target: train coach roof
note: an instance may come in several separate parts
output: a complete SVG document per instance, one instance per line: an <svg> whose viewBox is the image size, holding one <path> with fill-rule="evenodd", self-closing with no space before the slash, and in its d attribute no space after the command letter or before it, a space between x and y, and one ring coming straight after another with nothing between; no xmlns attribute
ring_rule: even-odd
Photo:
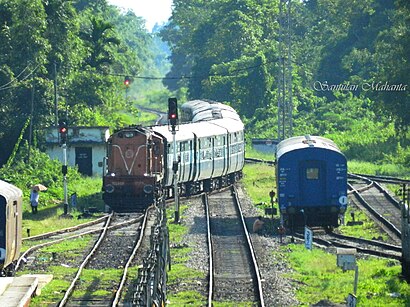
<svg viewBox="0 0 410 307"><path fill-rule="evenodd" d="M168 125L163 125L161 126L152 126L152 130L160 134L164 137L169 141L172 141L173 137ZM179 128L180 129L176 131L175 137L176 141L182 141L188 139L192 139L193 135L192 131L187 131L187 129L181 129L181 126L184 126L180 124Z"/></svg>
<svg viewBox="0 0 410 307"><path fill-rule="evenodd" d="M331 140L323 137L317 136L312 136L309 135L305 136L298 136L289 138L282 141L277 145L276 157L278 159L283 155L289 152L301 149L308 148L321 148L334 151L342 154L340 150L336 144Z"/></svg>
<svg viewBox="0 0 410 307"><path fill-rule="evenodd" d="M232 133L234 132L243 131L244 129L244 125L239 119L239 121L235 119L229 118L222 118L224 119L219 119L211 121L212 124L225 128L228 132Z"/></svg>
<svg viewBox="0 0 410 307"><path fill-rule="evenodd" d="M185 103L181 106L182 114L182 120L185 121L194 122L210 120L224 118L231 118L235 119L240 120L240 118L236 111L231 107L223 103L205 100L193 100Z"/></svg>
<svg viewBox="0 0 410 307"><path fill-rule="evenodd" d="M13 185L1 180L0 181L0 196L4 197L6 200L7 201L11 199L15 199L21 197L22 197L22 191L18 188Z"/></svg>
<svg viewBox="0 0 410 307"><path fill-rule="evenodd" d="M175 137L176 141L182 141L192 139L194 138L194 133L198 137L202 138L203 137L211 136L226 133L226 129L216 125L212 124L213 121L209 122L203 122L182 124L178 126L180 128L176 132ZM156 132L164 136L168 141L172 141L173 136L167 125L162 126L153 126L152 129Z"/></svg>

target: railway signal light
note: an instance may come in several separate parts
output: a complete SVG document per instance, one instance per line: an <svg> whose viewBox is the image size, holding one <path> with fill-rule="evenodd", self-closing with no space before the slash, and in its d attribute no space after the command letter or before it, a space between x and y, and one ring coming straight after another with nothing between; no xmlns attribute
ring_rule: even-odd
<svg viewBox="0 0 410 307"><path fill-rule="evenodd" d="M173 126L177 125L178 116L177 99L175 98L169 98L168 101L168 118L172 126Z"/></svg>
<svg viewBox="0 0 410 307"><path fill-rule="evenodd" d="M129 86L131 82L131 81L130 77L126 76L124 79L124 84L126 87L130 87Z"/></svg>
<svg viewBox="0 0 410 307"><path fill-rule="evenodd" d="M67 122L65 120L61 120L59 121L59 125L60 143L62 144L66 144L67 142L68 129Z"/></svg>

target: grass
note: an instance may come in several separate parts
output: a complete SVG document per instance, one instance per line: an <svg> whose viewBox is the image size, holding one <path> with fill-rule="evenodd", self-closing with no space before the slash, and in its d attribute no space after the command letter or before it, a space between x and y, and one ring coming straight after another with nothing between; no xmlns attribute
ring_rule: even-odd
<svg viewBox="0 0 410 307"><path fill-rule="evenodd" d="M80 298L84 296L106 296L111 294L112 290L107 289L113 289L113 286L117 285L117 281L121 279L122 273L122 269L106 269L102 270L90 269L84 269L81 275L80 281L73 294L73 297ZM93 283L98 284L98 290L93 290ZM101 290L105 287L106 290Z"/></svg>
<svg viewBox="0 0 410 307"><path fill-rule="evenodd" d="M246 148L246 158L251 157L251 158L260 159L266 161L274 161L275 159L275 154L273 153L266 153L255 150L251 145L247 145Z"/></svg>
<svg viewBox="0 0 410 307"><path fill-rule="evenodd" d="M60 229L74 226L95 219L95 217L85 219L79 218L83 211L93 207L102 212L104 211L104 206L101 195L101 189L102 183L101 178L89 177L85 177L76 182L75 188L70 185L68 190L72 193L77 192L77 206L75 209L69 208L69 212L72 218L63 218L64 208L62 201L51 196L51 195L55 195L55 191L50 192L41 192L39 205L37 214L32 214L28 196L24 198L23 205L23 237L27 237L27 230L30 229L30 235L32 236ZM63 199L63 192L61 189L61 194ZM101 214L97 214L96 216L101 216ZM28 192L24 194L30 194Z"/></svg>
<svg viewBox="0 0 410 307"><path fill-rule="evenodd" d="M247 193L252 196L253 204L259 204L263 207L270 206L270 199L269 192L272 190L276 192L275 167L267 164L246 164L243 171L244 175L242 181L246 188Z"/></svg>
<svg viewBox="0 0 410 307"><path fill-rule="evenodd" d="M387 163L379 164L375 164L368 162L357 161L353 160L354 161L348 161L348 169L350 173L355 173L373 175L384 175L397 177L408 178L410 173L410 169L400 165L391 164Z"/></svg>
<svg viewBox="0 0 410 307"><path fill-rule="evenodd" d="M291 244L283 247L280 256L288 260L292 267L294 273L287 275L298 285L297 298L301 302L301 306L309 306L322 300L327 300L337 303L344 304L349 293L353 293L354 277L354 271L344 271L337 266L336 254L331 254L319 249L314 249L311 251L306 250L302 244ZM359 276L358 280L357 299L358 306L409 306L410 300L410 289L407 283L400 278L400 273L401 269L398 261L385 260L374 257L367 257L357 260Z"/></svg>
<svg viewBox="0 0 410 307"><path fill-rule="evenodd" d="M337 303L344 304L348 294L353 292L354 271L343 272L336 264L336 255L315 248L311 251L306 250L303 244L284 245L279 257L286 259L294 272L288 275L298 287L297 298L305 307L323 300L327 300ZM401 279L401 266L399 262L380 259L373 257L364 257L357 261L359 269L358 300L358 306L410 306L410 286ZM243 182L247 192L254 203L269 202L268 194L275 181L274 168L267 165L251 164L245 166ZM350 219L350 212L354 210L356 221L362 221L364 225L348 226L342 226L338 229L345 234L370 239L381 236L386 239L388 235L382 234L370 219L362 212L348 206L345 222ZM372 169L376 170L377 166L372 168L366 163L353 162L353 172L358 172L358 168L370 174ZM386 175L395 175L390 173Z"/></svg>
<svg viewBox="0 0 410 307"><path fill-rule="evenodd" d="M72 276L74 276L78 269L79 268L73 268L61 267L59 264L50 268L49 274L53 275L52 281L43 288L40 296L36 296L31 299L30 306L36 307L49 306L55 306L63 297L65 292L70 285Z"/></svg>
<svg viewBox="0 0 410 307"><path fill-rule="evenodd" d="M355 221L359 221L363 223L362 225L356 225L358 224L348 226L344 225L340 226L338 229L342 234L371 240L372 239L381 237L384 241L387 241L388 236L385 232L381 233L379 229L375 224L365 213L350 206L349 205L347 211L345 215L345 224L352 219L350 214L354 211Z"/></svg>
<svg viewBox="0 0 410 307"><path fill-rule="evenodd" d="M185 265L189 258L189 253L191 252L191 248L184 246L184 237L188 232L188 228L182 224L177 224L173 223L174 208L169 207L167 210L169 234L170 234L170 251L172 263L171 268L168 272L168 276L167 285L168 289L178 289L178 291L168 290L167 299L171 305L178 306L184 306L188 305L193 306L202 306L206 305L206 298L199 293L195 288L198 279L203 279L207 276L202 272L191 268ZM184 213L188 208L188 204L182 204L179 211L183 213L180 216L182 221L184 218Z"/></svg>
<svg viewBox="0 0 410 307"><path fill-rule="evenodd" d="M39 210L39 212L37 215L27 214L23 214L23 237L27 237L27 230L30 229L30 235L33 236L48 232L70 227L93 220L97 217L101 216L101 214L97 214L93 218L81 219L77 219L81 212L71 212L72 218L63 218L62 216L64 212L62 208L53 208L53 214L49 215L44 213Z"/></svg>
<svg viewBox="0 0 410 307"><path fill-rule="evenodd" d="M288 276L296 282L298 286L297 298L306 306L317 302L321 299L327 299L336 302L344 302L347 295L353 288L353 272L349 271L344 273L336 265L336 255L317 249L310 252L305 250L303 245L286 245L280 253L282 257L286 258L295 272ZM359 271L359 277L358 298L359 306L410 306L410 287L400 279L401 268L398 262L377 259L372 257L358 259ZM69 191L78 193L79 212L73 212L74 219L61 219L60 216L63 212L61 201L48 197L47 192L41 195L39 211L38 215L32 215L26 198L23 225L23 234L26 235L26 229L30 227L31 235L42 233L71 226L86 221L76 219L82 210L91 207L103 207L100 191L101 187L101 179L88 178L81 181L72 186L69 183ZM202 306L206 304L206 298L196 290L198 278L205 278L204 273L190 268L186 265L191 248L183 246L184 238L188 231L187 226L172 223L173 219L174 208L170 208L167 213L169 222L171 251L172 268L168 273L168 299L172 305L179 306L189 305L196 306ZM245 165L243 182L249 195L262 212L264 207L270 207L269 192L275 188L275 168L266 164ZM62 298L72 276L77 272L77 268L64 267L59 263L49 269L54 276L53 280L42 290L41 296L33 298L31 305L36 306L54 305ZM89 238L80 238L74 241L65 241L55 246L48 247L43 250L38 258L42 261L51 261L53 252L62 253L75 257L82 254ZM355 236L360 235L370 238L380 234L361 212L356 211L356 220L364 221L364 226L340 227L341 232ZM376 173L381 166L375 167L353 161L349 163L349 171L353 172ZM104 276L116 275L116 270L105 275L106 270L88 270L86 279L102 278L108 283ZM182 221L189 203L181 205L181 217ZM238 305L227 302L214 304L217 306L231 306ZM262 155L258 157L264 160L272 160L271 155ZM394 297L396 293L401 293L399 298ZM245 303L238 306L247 306L252 304ZM131 270L137 274L137 267ZM350 216L348 211L346 220ZM395 173L386 173L391 176ZM30 272L21 272L25 274Z"/></svg>

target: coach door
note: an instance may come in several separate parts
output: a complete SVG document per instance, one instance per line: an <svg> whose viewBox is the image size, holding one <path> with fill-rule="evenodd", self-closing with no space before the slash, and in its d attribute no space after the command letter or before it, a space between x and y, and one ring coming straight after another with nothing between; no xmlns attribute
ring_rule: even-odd
<svg viewBox="0 0 410 307"><path fill-rule="evenodd" d="M0 194L0 264L4 263L6 259L6 232L7 230L6 225L7 225L6 221L7 221L6 217L7 213L7 203L6 199L2 196Z"/></svg>
<svg viewBox="0 0 410 307"><path fill-rule="evenodd" d="M75 150L75 164L78 165L78 169L80 173L85 175L92 176L92 148L90 147L76 147Z"/></svg>
<svg viewBox="0 0 410 307"><path fill-rule="evenodd" d="M312 160L310 161L305 161L301 162L300 173L300 194L301 205L313 206L316 205L320 206L325 204L326 194L326 175L325 164L321 161Z"/></svg>

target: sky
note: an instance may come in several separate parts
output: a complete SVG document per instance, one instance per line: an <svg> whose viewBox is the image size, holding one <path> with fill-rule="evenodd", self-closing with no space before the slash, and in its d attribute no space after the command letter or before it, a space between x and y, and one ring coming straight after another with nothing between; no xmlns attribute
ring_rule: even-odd
<svg viewBox="0 0 410 307"><path fill-rule="evenodd" d="M166 22L171 15L171 10L172 0L108 0L109 4L115 5L121 8L132 9L137 16L140 16L146 20L146 27L148 31L151 31L153 27L156 23L160 24Z"/></svg>

